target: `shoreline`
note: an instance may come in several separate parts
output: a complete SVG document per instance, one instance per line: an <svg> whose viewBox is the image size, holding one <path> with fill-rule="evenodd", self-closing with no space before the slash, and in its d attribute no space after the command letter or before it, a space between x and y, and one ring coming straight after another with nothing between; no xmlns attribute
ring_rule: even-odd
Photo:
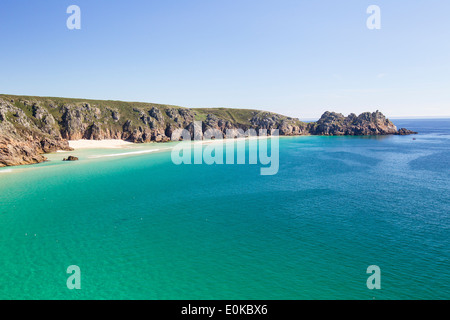
<svg viewBox="0 0 450 320"><path fill-rule="evenodd" d="M68 140L69 146L75 150L84 149L117 149L122 148L126 146L136 145L135 143L129 142L122 140L116 139L94 140L90 140L82 139L80 140ZM69 151L56 151L59 152L71 152Z"/></svg>
<svg viewBox="0 0 450 320"><path fill-rule="evenodd" d="M128 152L94 155L87 156L87 159L92 160L96 159L143 155L153 153L171 152L175 145L159 148L143 150L139 150L132 151L134 147L157 146L165 145L169 143L190 143L194 146L199 144L201 145L222 143L223 144L230 140L238 141L267 139L271 139L273 136L251 136L247 137L239 137L231 139L211 139L201 140L179 141L161 142L139 143L133 143L118 139L92 140L80 139L82 140L68 140L70 147L74 149L73 151L58 150L52 153L44 153L44 155L54 155L59 154L63 157L63 154L69 155L78 151L110 150L114 149L118 151L128 149ZM47 162L55 162L55 160L47 160L46 161L21 165L0 167L0 174L13 173L23 171L19 169L30 169L30 167ZM297 136L278 136L279 138L284 137L299 137Z"/></svg>
<svg viewBox="0 0 450 320"><path fill-rule="evenodd" d="M245 137L238 137L231 139L224 138L220 139L191 140L187 141L154 142L144 143L135 143L117 139L93 140L82 139L78 140L68 140L69 146L74 149L72 151L60 150L49 153L45 153L42 155L59 154L64 154L68 155L72 152L87 150L104 150L111 149L122 150L128 149L131 151L129 152L118 153L105 155L92 155L88 157L88 159L111 158L115 157L128 156L143 154L166 152L172 150L175 146L173 145L166 147L149 150L140 150L132 151L134 147L144 147L149 145L160 146L167 144L180 143L192 143L193 145L220 144L226 144L229 140L233 140L237 142L244 140L244 141L272 139L273 136L249 136ZM0 174L15 172L17 170L10 170L14 167L19 167L30 166L42 163L43 162L38 162L21 165L0 167ZM278 138L292 138L317 136L319 135L306 134L302 135L279 135ZM52 162L53 160L47 160L45 162ZM327 136L331 138L336 136ZM353 136L357 138L362 136Z"/></svg>
<svg viewBox="0 0 450 320"><path fill-rule="evenodd" d="M122 149L125 147L139 146L151 144L158 145L162 145L170 142L160 142L138 143L134 143L118 139L90 140L82 139L80 140L68 140L70 147L74 149L74 151L85 149ZM173 143L182 142L187 142L204 144L208 143L217 142L225 142L231 139L222 139L206 139L200 140L178 141L169 141ZM248 140L271 139L273 136L251 136L249 137L238 137L230 140ZM69 153L72 151L58 150L57 153ZM289 137L299 137L297 136L278 136L278 138Z"/></svg>

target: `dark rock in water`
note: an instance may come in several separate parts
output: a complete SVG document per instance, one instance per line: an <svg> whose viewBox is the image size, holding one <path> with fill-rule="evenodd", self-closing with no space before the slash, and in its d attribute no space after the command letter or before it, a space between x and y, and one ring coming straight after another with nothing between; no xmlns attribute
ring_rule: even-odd
<svg viewBox="0 0 450 320"><path fill-rule="evenodd" d="M417 134L419 133L408 129L402 128L400 129L399 129L397 133L394 134L399 135L406 135Z"/></svg>
<svg viewBox="0 0 450 320"><path fill-rule="evenodd" d="M79 158L72 156L67 157L69 158L64 158L63 161L78 161L79 159Z"/></svg>

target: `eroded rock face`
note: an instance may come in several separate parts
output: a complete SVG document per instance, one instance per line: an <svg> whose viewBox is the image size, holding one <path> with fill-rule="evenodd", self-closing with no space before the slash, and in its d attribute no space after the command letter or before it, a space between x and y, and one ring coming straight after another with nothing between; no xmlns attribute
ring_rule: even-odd
<svg viewBox="0 0 450 320"><path fill-rule="evenodd" d="M115 122L119 121L120 119L120 113L117 111L112 111L112 117Z"/></svg>
<svg viewBox="0 0 450 320"><path fill-rule="evenodd" d="M160 123L164 123L164 117L162 113L157 107L153 107L149 112L149 115L155 119L156 119L156 121Z"/></svg>
<svg viewBox="0 0 450 320"><path fill-rule="evenodd" d="M69 140L78 140L84 137L84 131L88 128L84 121L92 119L87 119L82 109L83 108L68 105L63 107L62 125L62 137Z"/></svg>
<svg viewBox="0 0 450 320"><path fill-rule="evenodd" d="M46 160L44 156L38 152L39 148L39 144L35 142L29 141L18 141L12 138L2 136L0 139L0 167L20 165L36 163L42 162Z"/></svg>
<svg viewBox="0 0 450 320"><path fill-rule="evenodd" d="M37 104L32 106L35 122L26 115L24 111L12 104L13 102L0 99L0 167L38 163L47 160L42 154L59 150L72 150L69 146L68 141L61 138L54 119L45 109L41 109ZM32 105L28 100L28 105Z"/></svg>
<svg viewBox="0 0 450 320"><path fill-rule="evenodd" d="M359 115L351 114L346 117L340 113L330 112L325 112L320 119L316 123L310 124L310 133L317 135L380 135L397 134L397 127L380 112L378 111L372 113L366 112Z"/></svg>

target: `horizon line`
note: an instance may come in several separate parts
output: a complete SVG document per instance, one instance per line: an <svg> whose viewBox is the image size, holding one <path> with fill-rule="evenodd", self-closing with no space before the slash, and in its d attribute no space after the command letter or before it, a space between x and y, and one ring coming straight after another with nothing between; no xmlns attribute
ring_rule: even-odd
<svg viewBox="0 0 450 320"><path fill-rule="evenodd" d="M151 104L160 105L183 108L194 109L216 109L220 108L233 109L244 109L260 111L276 113L282 115L287 116L289 115L282 114L275 111L269 111L262 108L256 107L223 107L218 106L214 107L187 107L179 105L174 104L170 104L155 102L150 102L125 100L113 99L99 98L101 99L93 98L65 97L49 96L45 95L41 96L37 96L25 94L14 94L0 93L0 96L17 96L21 97L44 98L69 99L85 100L100 101L111 101L115 102ZM418 116L386 116L387 119L450 119L450 115L436 115L428 116L420 115ZM296 118L302 121L316 121L320 119L321 115L317 117L307 117L309 118L298 117ZM291 116L289 117L293 118L296 116ZM371 112L370 110L365 112ZM383 114L386 112L384 110Z"/></svg>

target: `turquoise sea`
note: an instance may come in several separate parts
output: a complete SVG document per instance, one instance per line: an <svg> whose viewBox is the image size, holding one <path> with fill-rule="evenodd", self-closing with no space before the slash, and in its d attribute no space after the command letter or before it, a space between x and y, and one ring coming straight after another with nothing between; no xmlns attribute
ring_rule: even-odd
<svg viewBox="0 0 450 320"><path fill-rule="evenodd" d="M450 120L393 120L397 126L419 131L417 136L357 137L280 137L280 169L276 176L260 176L261 165L174 165L167 150L149 153L136 152L168 148L172 144L142 145L122 149L82 150L70 154L80 157L80 161L68 163L60 161L67 153L49 154L50 162L30 166L0 169L0 299L450 299ZM381 268L381 290L369 290L366 285L367 267L375 264ZM68 290L66 268L75 264L81 268L81 290ZM124 157L115 154L135 152Z"/></svg>

